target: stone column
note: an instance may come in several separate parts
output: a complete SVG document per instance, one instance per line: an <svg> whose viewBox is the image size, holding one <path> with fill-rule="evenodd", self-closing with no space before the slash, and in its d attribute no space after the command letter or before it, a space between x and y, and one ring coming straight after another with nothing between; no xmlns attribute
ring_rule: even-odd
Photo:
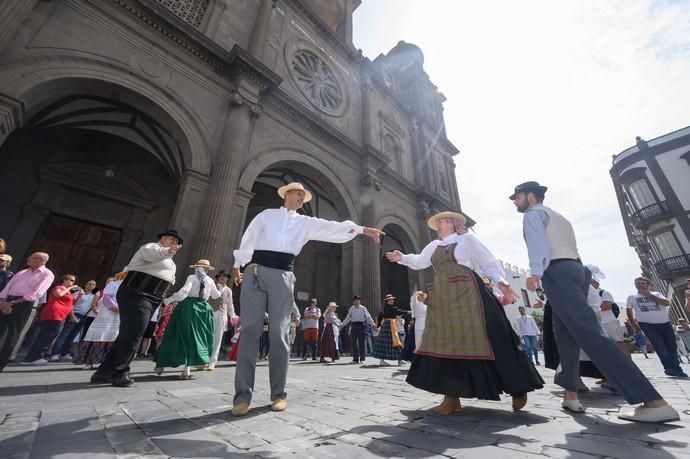
<svg viewBox="0 0 690 459"><path fill-rule="evenodd" d="M248 149L251 137L256 108L245 101L239 94L235 93L227 123L226 134L223 145L215 158L211 174L211 178L206 196L206 207L201 218L195 253L200 257L207 258L217 264L231 248L230 231L233 201L239 178L240 169L248 154Z"/></svg>
<svg viewBox="0 0 690 459"><path fill-rule="evenodd" d="M250 39L249 43L248 52L258 59L263 61L263 56L267 43L274 0L259 0L259 7Z"/></svg>
<svg viewBox="0 0 690 459"><path fill-rule="evenodd" d="M230 230L232 222L232 211L241 169L248 157L254 122L261 112L259 103L266 92L278 86L281 79L253 57L236 45L231 52L230 69L235 89L232 93L226 127L220 148L215 155L213 162L208 190L206 194L205 207L201 214L198 236L193 253L200 258L208 258L214 263L225 263L231 253L233 240Z"/></svg>
<svg viewBox="0 0 690 459"><path fill-rule="evenodd" d="M186 266L197 260L191 260L196 255L190 248L195 247L197 234L199 234L199 224L206 199L208 189L210 180L209 176L192 170L186 170L179 182L179 189L176 204L169 227L177 230L185 240L185 247L175 258L176 263L180 266ZM180 269L177 277L181 280L188 271Z"/></svg>
<svg viewBox="0 0 690 459"><path fill-rule="evenodd" d="M0 148L13 131L23 126L24 120L24 108L22 102L0 93Z"/></svg>
<svg viewBox="0 0 690 459"><path fill-rule="evenodd" d="M38 2L38 0L4 0L0 2L0 51L4 50L10 43L14 37L16 33Z"/></svg>

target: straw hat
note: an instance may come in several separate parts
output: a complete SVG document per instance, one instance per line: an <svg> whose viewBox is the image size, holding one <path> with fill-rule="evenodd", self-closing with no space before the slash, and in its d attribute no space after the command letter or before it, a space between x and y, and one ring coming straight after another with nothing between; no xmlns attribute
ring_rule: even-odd
<svg viewBox="0 0 690 459"><path fill-rule="evenodd" d="M466 218L463 214L456 212L448 211L444 211L434 215L428 219L427 224L431 229L436 230L437 228L437 223L439 219L448 219L459 220L464 223L466 223Z"/></svg>
<svg viewBox="0 0 690 459"><path fill-rule="evenodd" d="M280 198L284 199L286 192L295 190L299 190L305 193L304 203L311 201L312 197L312 193L306 190L302 184L297 182L292 182L279 188L277 192Z"/></svg>
<svg viewBox="0 0 690 459"><path fill-rule="evenodd" d="M13 262L12 261L12 257L8 254L0 254L0 260L3 260L8 262L9 263Z"/></svg>
<svg viewBox="0 0 690 459"><path fill-rule="evenodd" d="M215 269L215 268L211 266L209 260L205 259L199 259L196 264L190 265L190 268L199 268L197 267L205 268L210 271Z"/></svg>
<svg viewBox="0 0 690 459"><path fill-rule="evenodd" d="M335 301L332 301L328 303L327 308L337 308L338 306Z"/></svg>

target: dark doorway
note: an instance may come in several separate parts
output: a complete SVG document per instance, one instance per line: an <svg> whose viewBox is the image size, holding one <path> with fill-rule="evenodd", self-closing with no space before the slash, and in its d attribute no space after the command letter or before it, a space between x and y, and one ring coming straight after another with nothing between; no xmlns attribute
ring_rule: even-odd
<svg viewBox="0 0 690 459"><path fill-rule="evenodd" d="M32 244L29 253L37 251L47 252L50 256L48 266L57 278L63 274L70 273L77 274L80 285L91 279L96 280L99 286L103 286L107 278L113 274L113 269L118 270L123 267L112 267L121 242L121 230L57 215L51 215L47 217Z"/></svg>

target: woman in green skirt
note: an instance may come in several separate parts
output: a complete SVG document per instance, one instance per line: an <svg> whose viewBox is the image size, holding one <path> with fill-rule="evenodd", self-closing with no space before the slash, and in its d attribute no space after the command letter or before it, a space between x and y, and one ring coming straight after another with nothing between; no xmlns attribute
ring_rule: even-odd
<svg viewBox="0 0 690 459"><path fill-rule="evenodd" d="M158 350L154 359L156 366L154 371L158 374L162 374L164 367L171 367L184 366L180 379L191 379L191 366L204 366L208 364L213 345L214 329L213 309L207 301L209 297L215 299L219 298L221 294L214 281L207 273L214 269L208 260L202 259L190 267L195 269L195 273L190 275L181 289L177 292L164 300L164 304L178 302L167 326L162 344Z"/></svg>

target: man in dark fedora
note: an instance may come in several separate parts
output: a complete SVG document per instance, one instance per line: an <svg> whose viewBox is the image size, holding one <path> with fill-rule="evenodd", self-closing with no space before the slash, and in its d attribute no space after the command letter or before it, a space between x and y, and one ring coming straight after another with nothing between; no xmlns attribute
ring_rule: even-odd
<svg viewBox="0 0 690 459"><path fill-rule="evenodd" d="M116 299L119 307L120 321L119 334L104 361L90 379L93 384L109 383L119 387L126 387L132 385L133 381L129 376L130 364L135 356L144 332L148 324L153 310L161 304L163 298L175 280L176 266L172 258L182 248L183 240L175 230L168 230L158 234L158 241L145 244L138 249L125 269L127 273L118 290Z"/></svg>
<svg viewBox="0 0 690 459"><path fill-rule="evenodd" d="M366 323L375 328L375 324L369 312L365 306L361 304L361 296L355 295L352 300L352 305L349 310L347 315L340 326L341 330L349 324L350 326L350 334L352 346L352 351L353 363L365 363L365 337L364 328Z"/></svg>
<svg viewBox="0 0 690 459"><path fill-rule="evenodd" d="M524 214L523 232L528 251L530 272L526 287L533 292L542 284L553 310L553 326L560 357L562 370L555 375L555 383L566 389L562 407L568 411L583 412L584 408L580 403L577 396L580 347L588 355L610 383L618 389L630 404L644 403L632 412L619 415L622 419L641 422L666 422L679 420L678 412L665 402L639 369L619 348L602 329L593 310L587 302L587 294L590 286L591 272L582 265L572 224L557 212L543 205L547 188L534 181L518 184L510 197L519 212Z"/></svg>

